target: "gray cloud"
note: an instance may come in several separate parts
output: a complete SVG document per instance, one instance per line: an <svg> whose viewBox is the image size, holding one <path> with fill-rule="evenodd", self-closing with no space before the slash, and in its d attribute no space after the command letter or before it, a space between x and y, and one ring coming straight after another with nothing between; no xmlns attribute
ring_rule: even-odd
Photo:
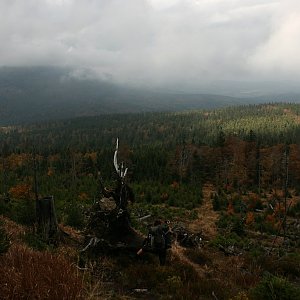
<svg viewBox="0 0 300 300"><path fill-rule="evenodd" d="M138 0L0 0L0 66L49 65L71 66L79 69L90 69L92 73L105 78L110 77L119 82L137 85L162 86L174 86L182 88L194 88L206 80L262 79L267 80L293 79L300 74L300 59L297 55L300 51L300 6L297 0Z"/></svg>

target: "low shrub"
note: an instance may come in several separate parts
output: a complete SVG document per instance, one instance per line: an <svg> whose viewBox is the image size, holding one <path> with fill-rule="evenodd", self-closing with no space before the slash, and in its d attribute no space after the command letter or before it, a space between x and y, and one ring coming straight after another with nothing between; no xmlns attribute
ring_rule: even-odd
<svg viewBox="0 0 300 300"><path fill-rule="evenodd" d="M162 267L158 265L158 261L148 262L144 260L132 263L132 261L125 266L123 264L120 270L121 275L119 279L119 285L121 290L129 291L140 288L148 290L147 299L211 299L213 291L218 299L228 299L230 292L226 289L223 281L211 278L200 278L193 267L178 260L173 258L168 265Z"/></svg>
<svg viewBox="0 0 300 300"><path fill-rule="evenodd" d="M290 278L295 278L300 277L300 255L296 253L290 253L279 258L276 256L260 256L256 258L256 262L265 270L274 275L278 275L283 276Z"/></svg>
<svg viewBox="0 0 300 300"><path fill-rule="evenodd" d="M35 250L44 251L42 250L47 250L49 247L50 246L37 235L33 233L29 232L26 232L23 237L23 241L31 248Z"/></svg>
<svg viewBox="0 0 300 300"><path fill-rule="evenodd" d="M10 204L5 201L4 197L0 195L0 214L2 215L6 215L6 216L10 214Z"/></svg>
<svg viewBox="0 0 300 300"><path fill-rule="evenodd" d="M244 292L239 292L237 295L232 298L228 299L231 300L249 300L248 295Z"/></svg>
<svg viewBox="0 0 300 300"><path fill-rule="evenodd" d="M256 260L262 257L263 257L263 256L266 252L266 250L260 245L255 244L253 245L252 246L249 251L249 256L250 254L251 259Z"/></svg>
<svg viewBox="0 0 300 300"><path fill-rule="evenodd" d="M223 213L220 217L217 223L218 228L226 229L227 230L231 232L235 233L240 236L244 235L245 234L244 225L245 222L244 219L240 218L239 216L233 215L228 215Z"/></svg>
<svg viewBox="0 0 300 300"><path fill-rule="evenodd" d="M211 245L217 247L218 249L220 245L221 246L225 248L230 246L234 246L239 248L242 249L248 249L249 245L249 241L248 239L244 239L239 236L235 233L230 233L228 234L220 234L215 237L210 243Z"/></svg>
<svg viewBox="0 0 300 300"><path fill-rule="evenodd" d="M10 246L10 241L6 232L3 226L3 222L1 220L0 222L0 255L1 255L7 252Z"/></svg>
<svg viewBox="0 0 300 300"><path fill-rule="evenodd" d="M299 201L288 210L288 215L294 217L299 217L300 215L300 201Z"/></svg>
<svg viewBox="0 0 300 300"><path fill-rule="evenodd" d="M291 284L286 278L274 276L269 274L267 274L257 286L251 290L251 295L253 299L262 300L278 300L276 299L285 300L300 300L300 289Z"/></svg>
<svg viewBox="0 0 300 300"><path fill-rule="evenodd" d="M67 212L66 225L77 228L78 229L82 229L84 226L84 217L83 212L84 210L76 203L72 203L69 207L68 211Z"/></svg>
<svg viewBox="0 0 300 300"><path fill-rule="evenodd" d="M147 182L142 182L138 184L134 184L132 186L136 196L136 202L141 203L154 204L167 204L170 206L183 208L188 209L192 209L198 207L202 204L203 197L201 187L196 187L195 185L191 184L182 183L182 184L175 182L170 185L163 184L160 182L152 181Z"/></svg>
<svg viewBox="0 0 300 300"><path fill-rule="evenodd" d="M32 226L35 222L36 218L35 213L35 202L31 199L20 199L16 200L12 200L11 205L11 213L10 218L14 221L18 223L23 225Z"/></svg>
<svg viewBox="0 0 300 300"><path fill-rule="evenodd" d="M275 225L274 226L271 222L267 222L266 219L266 217L262 215L255 215L255 220L253 224L253 227L256 231L265 232L269 234L276 234L278 231Z"/></svg>
<svg viewBox="0 0 300 300"><path fill-rule="evenodd" d="M295 253L291 254L285 255L280 258L274 262L273 266L276 273L287 277L295 278L300 277L300 255Z"/></svg>
<svg viewBox="0 0 300 300"><path fill-rule="evenodd" d="M212 262L210 258L207 254L202 251L204 250L196 249L186 249L185 251L185 255L193 262L197 264L202 265L207 264L205 265L210 265Z"/></svg>
<svg viewBox="0 0 300 300"><path fill-rule="evenodd" d="M237 213L245 213L247 211L247 207L245 203L241 197L236 196L234 197L233 198L233 204L234 212Z"/></svg>
<svg viewBox="0 0 300 300"><path fill-rule="evenodd" d="M214 194L213 198L212 199L213 209L216 211L220 211L226 209L226 208L228 205L228 201L226 195L222 194Z"/></svg>

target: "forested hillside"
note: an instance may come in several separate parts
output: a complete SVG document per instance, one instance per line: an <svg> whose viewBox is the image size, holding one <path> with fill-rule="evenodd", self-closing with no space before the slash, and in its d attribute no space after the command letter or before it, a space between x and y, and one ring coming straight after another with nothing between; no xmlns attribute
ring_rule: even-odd
<svg viewBox="0 0 300 300"><path fill-rule="evenodd" d="M254 299L261 299L270 282L289 288L291 295L299 295L293 284L299 279L299 256L295 253L299 250L300 184L300 105L281 103L232 107L222 109L167 113L118 114L79 118L52 122L34 123L30 125L2 127L0 133L2 143L1 166L1 194L10 199L9 205L1 202L0 212L17 222L28 225L34 223L34 192L34 164L38 175L38 191L41 196L54 195L59 222L80 229L85 225L84 213L99 197L99 171L107 186L114 186L113 154L116 138L120 139L120 158L129 169L128 180L135 194L135 203L131 208L134 226L145 233L145 229L138 221L138 216L149 213L153 216L177 222L183 222L202 233L207 243L206 254L195 251L187 252L190 265L198 272L194 264L207 264L215 276L212 284L209 278L205 288L195 280L191 281L180 274L178 286L182 297L186 292L183 281L192 286L188 299L193 299L196 292L206 296L219 290L218 299L224 299L240 293L240 297L251 288L257 287L252 291ZM237 259L243 254L239 262L246 272L226 279L229 266L216 267L214 259L220 259L220 251ZM277 263L273 250L281 247L284 254L292 255L283 257L284 264L275 265L259 258L262 252ZM268 270L270 277L264 277L262 270ZM222 281L226 282L228 289L223 289ZM150 284L145 277L142 284ZM293 272L288 270L294 264ZM287 276L288 281L279 276ZM136 272L133 268L127 272Z"/></svg>
<svg viewBox="0 0 300 300"><path fill-rule="evenodd" d="M118 136L122 142L121 156L129 168L132 183L139 197L143 197L150 203L158 203L162 200L171 205L194 207L201 203L201 185L205 182L212 182L218 185L227 184L244 189L266 188L270 185L280 187L282 183L283 166L282 161L285 156L289 155L289 185L298 189L300 185L298 171L300 147L298 143L300 136L300 130L298 113L300 106L292 104L271 104L265 105L232 107L224 109L207 111L194 111L182 113L158 113L107 115L99 117L72 119L63 121L15 127L3 127L1 130L3 170L5 175L2 179L2 192L16 185L20 180L29 187L32 185L33 166L32 161L33 150L38 155L39 161L40 191L45 194L53 194L59 198L64 197L73 199L83 194L90 200L96 195L97 184L95 176L99 170L105 178L110 178L113 173L112 164L112 150L115 140ZM180 191L171 184L179 181ZM181 193L186 193L183 201Z"/></svg>

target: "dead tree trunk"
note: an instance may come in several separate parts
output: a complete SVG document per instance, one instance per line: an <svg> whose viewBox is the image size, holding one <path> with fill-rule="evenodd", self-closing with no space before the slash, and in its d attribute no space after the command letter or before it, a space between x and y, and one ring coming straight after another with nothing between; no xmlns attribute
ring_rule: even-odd
<svg viewBox="0 0 300 300"><path fill-rule="evenodd" d="M58 229L58 224L56 215L55 210L54 202L54 198L55 197L51 196L40 198L39 199L38 188L37 168L36 153L35 148L33 148L33 156L34 178L34 188L36 208L36 214L37 232L42 238L44 240L48 242L53 241L57 237Z"/></svg>
<svg viewBox="0 0 300 300"><path fill-rule="evenodd" d="M49 197L45 197L37 200L36 204L37 204L36 210L37 216L37 231L42 237L45 241L49 241L53 239L54 239L58 232L58 225L55 211L54 202L54 198L55 197L51 196Z"/></svg>
<svg viewBox="0 0 300 300"><path fill-rule="evenodd" d="M89 243L83 250L83 252L88 250L91 246L94 249L109 251L115 249L133 249L137 250L141 247L143 239L130 225L130 215L127 209L128 202L134 201L134 196L130 187L126 184L125 179L128 169L125 167L123 161L120 165L118 162L118 138L117 140L113 163L118 177L117 186L113 189L105 189L99 173L99 185L104 198L95 203L94 205L87 214L88 218L86 229L86 235L89 239Z"/></svg>
<svg viewBox="0 0 300 300"><path fill-rule="evenodd" d="M37 176L37 172L36 155L35 148L33 148L33 161L34 177L34 192L35 196L36 210L36 218L38 218L38 209L39 205L38 200L39 200L38 193L38 189Z"/></svg>
<svg viewBox="0 0 300 300"><path fill-rule="evenodd" d="M283 225L284 235L284 239L286 239L286 237L287 231L286 233L287 227L287 205L288 189L289 171L289 147L287 144L285 149L284 156L284 196L284 214Z"/></svg>

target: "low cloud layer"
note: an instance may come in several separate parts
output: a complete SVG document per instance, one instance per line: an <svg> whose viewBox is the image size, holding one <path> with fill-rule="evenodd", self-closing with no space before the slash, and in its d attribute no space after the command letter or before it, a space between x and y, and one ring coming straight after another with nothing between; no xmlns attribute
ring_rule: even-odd
<svg viewBox="0 0 300 300"><path fill-rule="evenodd" d="M0 0L0 66L25 66L46 65L71 66L77 68L80 75L85 70L102 78L110 78L115 81L128 84L160 87L195 88L204 81L217 80L295 80L300 74L300 3L294 0L109 0Z"/></svg>

